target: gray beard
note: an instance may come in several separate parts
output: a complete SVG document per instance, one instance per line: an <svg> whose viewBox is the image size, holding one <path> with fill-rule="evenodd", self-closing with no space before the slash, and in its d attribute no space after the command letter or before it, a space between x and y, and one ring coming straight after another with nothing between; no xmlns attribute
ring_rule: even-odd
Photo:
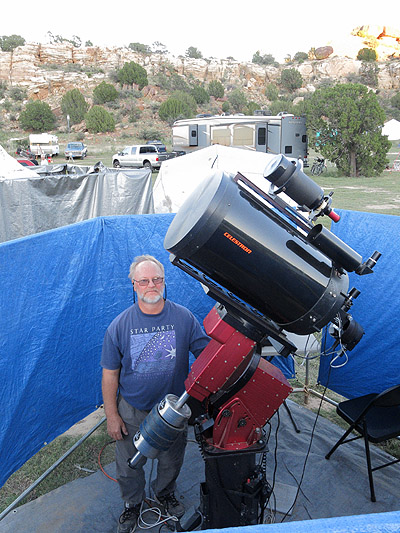
<svg viewBox="0 0 400 533"><path fill-rule="evenodd" d="M157 296L152 296L152 297L144 295L140 296L138 294L138 298L142 300L144 302L150 304L157 303L162 299L162 295L160 294L155 295Z"/></svg>

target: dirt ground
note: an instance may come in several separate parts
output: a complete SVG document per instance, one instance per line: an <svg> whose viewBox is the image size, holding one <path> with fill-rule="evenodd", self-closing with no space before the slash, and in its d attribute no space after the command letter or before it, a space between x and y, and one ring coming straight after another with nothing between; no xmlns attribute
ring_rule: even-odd
<svg viewBox="0 0 400 533"><path fill-rule="evenodd" d="M82 436L89 432L105 415L103 405L101 407L74 425L62 435L75 436Z"/></svg>

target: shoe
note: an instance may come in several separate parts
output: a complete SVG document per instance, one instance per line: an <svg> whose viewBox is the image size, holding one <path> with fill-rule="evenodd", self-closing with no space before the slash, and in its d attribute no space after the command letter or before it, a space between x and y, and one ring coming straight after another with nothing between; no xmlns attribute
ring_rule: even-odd
<svg viewBox="0 0 400 533"><path fill-rule="evenodd" d="M170 516L175 516L176 518L180 518L185 514L185 509L183 505L179 502L175 496L174 492L161 497L156 497L156 501L163 506L166 512Z"/></svg>
<svg viewBox="0 0 400 533"><path fill-rule="evenodd" d="M135 531L140 513L141 504L134 505L130 505L125 502L125 507L123 512L120 516L118 522L118 526L117 533L132 533Z"/></svg>

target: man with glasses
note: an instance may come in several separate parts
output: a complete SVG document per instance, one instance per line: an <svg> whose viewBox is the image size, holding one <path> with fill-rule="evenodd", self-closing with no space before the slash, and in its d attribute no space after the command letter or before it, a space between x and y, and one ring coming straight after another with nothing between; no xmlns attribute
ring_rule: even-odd
<svg viewBox="0 0 400 533"><path fill-rule="evenodd" d="M137 453L132 441L140 425L151 409L169 393L179 396L184 392L184 383L189 371L189 351L197 357L209 342L199 323L190 311L182 306L164 298L165 281L164 267L158 260L148 254L134 258L129 275L138 301L116 317L106 331L103 344L101 363L103 368L102 387L108 434L116 441L116 465L117 479L124 502L124 510L119 519L118 533L134 532L145 495L145 476L143 468L147 458L142 458L135 468L129 468L127 460ZM175 497L176 481L183 463L187 434L187 430L181 434L168 451L161 452L158 457L157 478L151 483L155 497L169 515L179 518L184 514L184 507Z"/></svg>

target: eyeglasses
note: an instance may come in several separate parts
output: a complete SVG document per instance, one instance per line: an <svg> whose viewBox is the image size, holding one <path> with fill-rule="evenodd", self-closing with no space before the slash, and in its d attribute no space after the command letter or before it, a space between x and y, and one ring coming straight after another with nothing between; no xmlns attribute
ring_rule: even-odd
<svg viewBox="0 0 400 533"><path fill-rule="evenodd" d="M151 281L148 279L143 279L139 280L134 280L139 286L144 287L148 286L150 282ZM164 279L164 277L155 277L151 279L154 285L159 285L163 283Z"/></svg>

